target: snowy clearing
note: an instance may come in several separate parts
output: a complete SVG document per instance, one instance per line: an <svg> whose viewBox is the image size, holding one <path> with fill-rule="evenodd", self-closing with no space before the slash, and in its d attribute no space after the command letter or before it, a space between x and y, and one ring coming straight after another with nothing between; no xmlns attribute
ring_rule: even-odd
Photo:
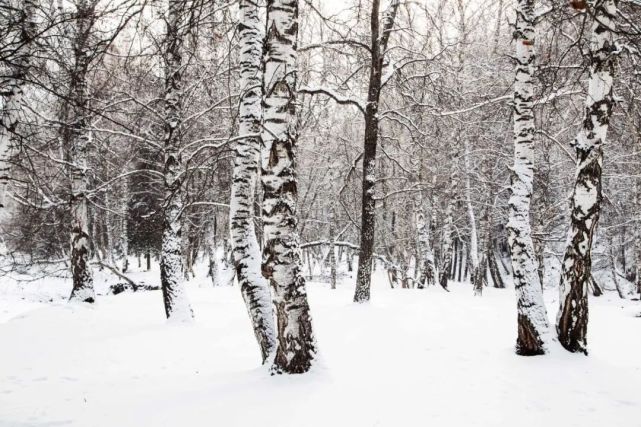
<svg viewBox="0 0 641 427"><path fill-rule="evenodd" d="M62 301L34 303L6 294L0 297L0 313L5 313L0 326L0 425L5 426L250 426L318 426L339 425L362 426L543 426L640 426L641 340L623 338L640 336L639 302L619 300L613 292L592 300L589 335L590 357L567 353L555 342L548 356L529 358L516 356L512 348L516 335L514 289L486 289L482 298L472 296L471 284L452 283L450 294L435 286L425 290L390 290L382 273L375 275L372 303L361 305L352 304L353 284L342 283L334 292L322 283L309 283L310 302L322 359L311 375L272 377L260 365L259 352L237 287L202 288L194 281L189 291L197 321L190 325L167 325L160 291L101 296L95 306L70 305ZM556 314L556 289L545 294L549 313Z"/></svg>

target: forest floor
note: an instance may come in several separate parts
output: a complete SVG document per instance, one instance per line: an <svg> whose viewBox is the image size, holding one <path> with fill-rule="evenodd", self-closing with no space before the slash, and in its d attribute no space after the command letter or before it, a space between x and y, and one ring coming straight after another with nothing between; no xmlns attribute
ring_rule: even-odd
<svg viewBox="0 0 641 427"><path fill-rule="evenodd" d="M60 279L44 279L16 286L5 279L0 291L0 426L154 426L259 426L263 427L352 426L467 426L507 427L599 426L628 427L641 426L641 325L639 301L620 300L614 292L590 300L589 356L568 354L554 341L549 356L529 358L514 355L515 328L515 298L513 289L486 289L482 297L473 297L470 284L452 283L450 294L437 287L424 290L391 290L380 272L375 278L372 302L361 306L352 303L353 282L346 278L335 291L321 283L309 283L310 302L320 355L313 372L302 376L270 376L261 363L239 290L235 287L210 288L204 279L191 281L188 289L197 320L189 325L166 324L159 290L101 297L94 306L68 305L62 298L69 290L69 283ZM556 315L555 289L546 293L550 320ZM97 285L104 287L112 278L98 274ZM134 273L152 283L155 277L146 273Z"/></svg>

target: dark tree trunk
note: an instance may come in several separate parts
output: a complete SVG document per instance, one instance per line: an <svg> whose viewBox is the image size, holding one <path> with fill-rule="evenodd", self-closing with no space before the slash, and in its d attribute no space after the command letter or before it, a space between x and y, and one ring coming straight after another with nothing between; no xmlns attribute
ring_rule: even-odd
<svg viewBox="0 0 641 427"><path fill-rule="evenodd" d="M371 277L375 238L375 217L376 213L374 193L375 179L375 166L379 128L378 113L384 55L399 4L399 0L393 0L383 22L383 27L381 32L379 14L380 0L373 0L372 5L370 22L371 32L371 60L367 104L365 112L365 128L363 164L361 227L359 258L354 302L365 302L370 300Z"/></svg>

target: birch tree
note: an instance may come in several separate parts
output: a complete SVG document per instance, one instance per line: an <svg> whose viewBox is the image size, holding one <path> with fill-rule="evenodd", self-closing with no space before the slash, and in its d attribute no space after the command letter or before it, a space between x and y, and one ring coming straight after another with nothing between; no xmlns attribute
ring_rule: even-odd
<svg viewBox="0 0 641 427"><path fill-rule="evenodd" d="M16 25L14 23L13 9L9 8L7 19L4 23L7 27L6 32L0 33L11 39L6 42L16 46L12 53L9 68L10 73L0 90L0 98L2 102L2 108L0 115L0 209L4 208L7 188L10 178L10 165L12 155L19 142L17 126L18 126L25 81L32 63L33 47L33 42L36 34L37 26L35 19L35 4L33 0L22 0L20 7L15 9L19 14Z"/></svg>
<svg viewBox="0 0 641 427"><path fill-rule="evenodd" d="M164 99L165 114L164 119L164 194L162 247L160 265L161 282L165 312L168 319L187 321L193 317L192 311L183 281L182 232L182 222L180 217L183 212L183 204L182 183L184 175L184 165L182 161L180 148L182 127L182 55L181 50L185 28L185 16L187 12L187 0L169 0L166 22L164 65L165 78Z"/></svg>
<svg viewBox="0 0 641 427"><path fill-rule="evenodd" d="M592 246L594 234L600 214L602 199L602 176L603 146L605 142L614 104L613 87L617 49L614 38L616 29L617 0L588 0L587 8L593 19L590 35L589 53L591 62L587 94L582 125L573 143L576 154L576 179L571 200L571 218L559 287L560 295L559 300L560 304L556 326L559 341L564 348L571 352L581 352L587 354L588 288L592 274Z"/></svg>
<svg viewBox="0 0 641 427"><path fill-rule="evenodd" d="M262 272L272 288L277 324L277 346L272 372L277 373L304 373L310 369L316 353L316 346L305 286L305 280L301 272L301 261L297 229L297 198L296 153L297 132L296 125L296 91L298 16L298 0L267 0L267 34L265 40L265 49L263 85L264 95L264 129L262 133L261 168L262 174L263 200L264 242Z"/></svg>
<svg viewBox="0 0 641 427"><path fill-rule="evenodd" d="M95 293L93 285L93 274L89 264L90 250L90 241L87 193L88 187L88 146L91 142L92 136L89 126L89 103L87 85L87 76L90 59L89 46L89 40L95 20L95 10L96 0L78 0L76 4L75 31L73 43L73 53L74 61L70 83L70 110L69 125L64 132L69 147L71 192L70 200L71 210L71 266L73 285L70 301L95 302Z"/></svg>
<svg viewBox="0 0 641 427"><path fill-rule="evenodd" d="M262 97L262 67L263 33L258 3L253 0L240 0L240 21L238 27L240 54L241 97L239 115L239 138L236 144L230 203L231 237L236 275L252 324L264 364L275 350L276 344L274 317L268 281L261 276L260 253L254 223L255 188L258 176L262 111L261 103Z"/></svg>
<svg viewBox="0 0 641 427"><path fill-rule="evenodd" d="M370 71L367 100L365 111L365 129L363 159L361 223L359 257L354 301L359 303L369 301L370 296L372 265L374 253L375 233L376 201L374 192L376 180L375 175L375 164L379 133L379 119L378 115L384 60L390 35L399 5L399 0L392 1L382 20L379 15L380 0L372 0L370 23Z"/></svg>
<svg viewBox="0 0 641 427"><path fill-rule="evenodd" d="M517 314L518 334L516 346L516 353L522 355L531 355L544 354L546 350L544 340L548 327L547 315L542 295L542 289L538 273L538 267L531 234L530 213L530 205L533 189L534 161L534 138L535 128L533 108L535 60L534 43L535 27L534 0L519 0L516 7L516 19L514 35L516 64L514 90L514 159L512 183L512 194L509 202L510 216L507 226L512 265L514 286L517 294Z"/></svg>

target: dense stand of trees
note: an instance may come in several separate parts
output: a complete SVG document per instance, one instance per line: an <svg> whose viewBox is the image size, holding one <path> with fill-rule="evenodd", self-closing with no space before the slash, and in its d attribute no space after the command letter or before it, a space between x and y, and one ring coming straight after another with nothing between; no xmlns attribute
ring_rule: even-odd
<svg viewBox="0 0 641 427"><path fill-rule="evenodd" d="M185 287L198 257L206 258L214 287L228 280L217 274L219 264L229 264L239 284L263 358L278 373L300 373L310 369L317 351L306 293L306 276L325 275L334 289L340 281L339 263L356 273L355 302L370 300L372 271L383 268L393 288L451 287L450 281L470 281L477 296L488 286L503 288L512 283L517 293L517 354L545 354L549 325L541 290L560 286L556 331L562 345L571 352L587 352L588 292L616 291L622 299L641 292L641 185L637 171L641 163L641 72L641 5L635 0L520 0L348 1L336 6L313 0L220 1L216 0L1 0L0 5L0 91L2 111L0 133L0 219L4 274L41 267L46 275L70 271L73 283L71 299L90 303L96 299L92 271L104 267L125 279L136 257L141 269L158 262L167 318L188 320L193 316Z"/></svg>

